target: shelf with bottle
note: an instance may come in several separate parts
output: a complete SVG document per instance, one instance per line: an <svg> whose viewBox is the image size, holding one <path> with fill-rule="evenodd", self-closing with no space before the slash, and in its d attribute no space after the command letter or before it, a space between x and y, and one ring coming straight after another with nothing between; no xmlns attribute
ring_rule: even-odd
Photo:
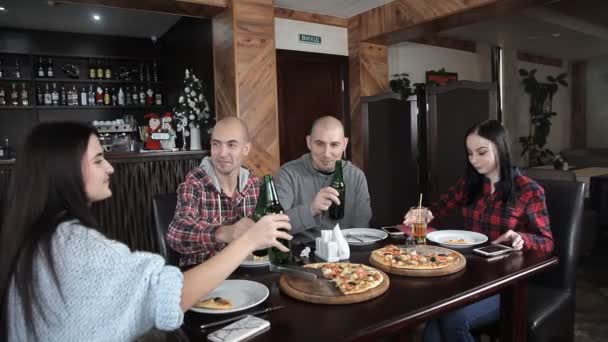
<svg viewBox="0 0 608 342"><path fill-rule="evenodd" d="M133 85L131 84L142 85L148 85L161 86L165 83L161 82L146 82L122 80L110 79L104 79L100 80L96 79L86 79L58 78L34 78L35 82L40 83L54 83L52 82L61 83L79 83L102 84L126 84Z"/></svg>
<svg viewBox="0 0 608 342"><path fill-rule="evenodd" d="M26 108L30 106L31 102L31 98L29 89L29 85L24 82L13 82L8 85L0 84L0 107L10 106L10 107L14 108L18 107L22 108Z"/></svg>
<svg viewBox="0 0 608 342"><path fill-rule="evenodd" d="M0 80L30 81L31 81L32 77L30 72L31 70L31 58L29 55L15 54L0 54Z"/></svg>
<svg viewBox="0 0 608 342"><path fill-rule="evenodd" d="M167 107L160 105L125 105L121 106L117 105L37 105L29 108L34 108L43 110L62 109L124 109L158 109L164 109ZM24 108L19 106L13 108Z"/></svg>

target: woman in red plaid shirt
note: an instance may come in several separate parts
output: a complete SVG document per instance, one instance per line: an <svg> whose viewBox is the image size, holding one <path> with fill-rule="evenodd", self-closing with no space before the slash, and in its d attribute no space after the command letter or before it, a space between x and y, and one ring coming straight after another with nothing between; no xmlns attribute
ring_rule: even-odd
<svg viewBox="0 0 608 342"><path fill-rule="evenodd" d="M486 235L495 243L509 244L516 250L535 250L545 252L552 252L554 246L543 188L533 180L524 176L512 164L508 134L499 121L489 120L478 124L468 130L465 136L465 146L468 157L465 178L460 180L431 207L437 216L433 221L435 226L441 227L441 219L446 217L453 210L460 209L464 218L465 226L469 229ZM436 320L428 322L424 332L424 341L476 341L469 331L473 328L486 325L499 319L500 296L494 296L447 314ZM410 226L414 214L408 212L403 223Z"/></svg>

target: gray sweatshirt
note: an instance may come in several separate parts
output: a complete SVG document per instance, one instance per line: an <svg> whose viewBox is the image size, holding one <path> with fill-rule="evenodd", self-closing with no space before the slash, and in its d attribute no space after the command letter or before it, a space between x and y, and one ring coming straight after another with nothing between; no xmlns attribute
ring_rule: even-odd
<svg viewBox="0 0 608 342"><path fill-rule="evenodd" d="M314 198L320 189L330 185L333 176L324 174L314 169L309 152L298 159L284 164L279 170L275 185L280 202L289 217L292 228L291 233L296 235L296 241L306 242L320 235L320 230L327 229L333 229L336 223L340 223L340 228L367 228L372 215L370 204L370 198L367 183L363 171L348 161L343 162L343 176L346 187L345 204L345 215L343 219L338 221L330 219L327 211L313 218L310 210L310 206Z"/></svg>

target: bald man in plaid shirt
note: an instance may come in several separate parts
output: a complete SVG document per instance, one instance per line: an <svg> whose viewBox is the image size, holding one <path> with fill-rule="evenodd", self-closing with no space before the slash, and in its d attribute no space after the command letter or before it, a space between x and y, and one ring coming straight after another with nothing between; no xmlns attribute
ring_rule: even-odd
<svg viewBox="0 0 608 342"><path fill-rule="evenodd" d="M218 122L213 130L211 142L211 156L204 158L200 166L190 172L183 183L177 188L178 200L174 218L170 224L167 236L168 245L181 255L179 265L183 267L199 264L214 255L252 226L254 222L249 217L254 213L261 181L242 165L251 148L247 127L243 121L235 117L228 117Z"/></svg>

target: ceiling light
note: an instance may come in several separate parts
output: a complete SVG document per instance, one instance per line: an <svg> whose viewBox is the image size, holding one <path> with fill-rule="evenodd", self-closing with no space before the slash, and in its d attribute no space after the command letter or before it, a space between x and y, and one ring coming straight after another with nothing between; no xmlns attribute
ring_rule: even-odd
<svg viewBox="0 0 608 342"><path fill-rule="evenodd" d="M92 17L95 21L99 21L101 20L101 16L97 14L93 14Z"/></svg>
<svg viewBox="0 0 608 342"><path fill-rule="evenodd" d="M2 6L0 6L0 11L6 11L6 8Z"/></svg>
<svg viewBox="0 0 608 342"><path fill-rule="evenodd" d="M562 36L561 35L560 33L554 33L553 32L552 37L556 37L555 38Z"/></svg>

